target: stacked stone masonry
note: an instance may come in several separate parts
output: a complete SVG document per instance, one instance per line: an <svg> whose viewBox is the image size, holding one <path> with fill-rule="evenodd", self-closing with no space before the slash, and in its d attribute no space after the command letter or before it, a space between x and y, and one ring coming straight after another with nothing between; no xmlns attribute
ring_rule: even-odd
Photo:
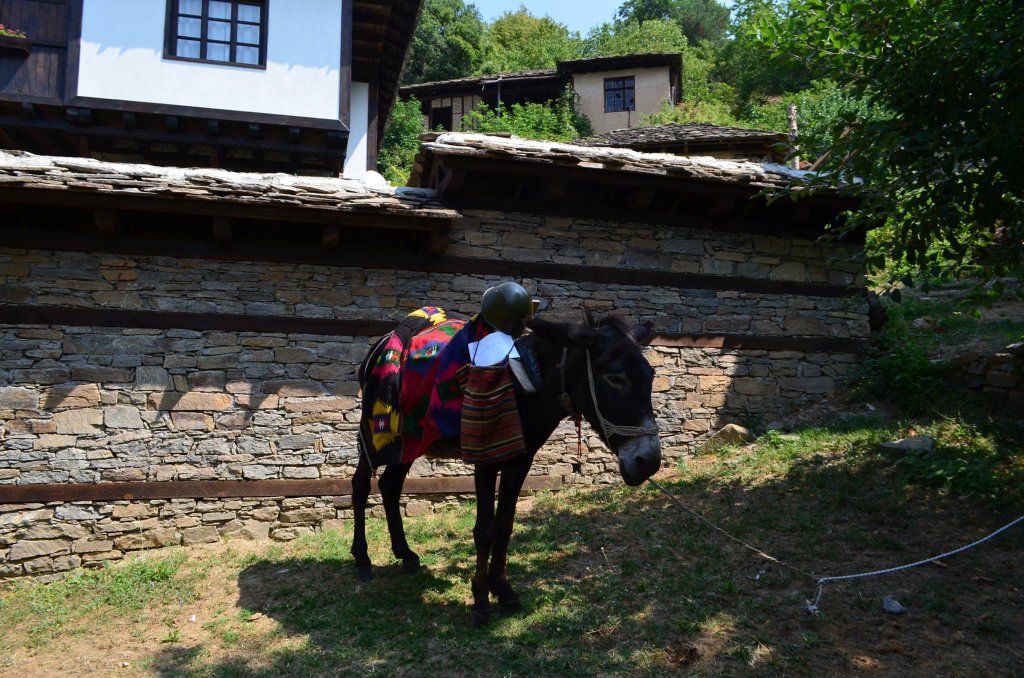
<svg viewBox="0 0 1024 678"><path fill-rule="evenodd" d="M958 357L952 363L958 380L965 386L996 397L1005 397L1009 403L1020 404L1024 403L1024 341L1008 346L1004 349L990 354L972 353Z"/></svg>
<svg viewBox="0 0 1024 678"><path fill-rule="evenodd" d="M61 502L0 505L0 578L30 575L45 581L60 578L63 573L78 567L95 567L144 549L211 543L230 538L289 541L320 530L341 529L343 520L351 518L351 496L297 498L176 499L141 502ZM467 497L414 498L403 505L407 516L427 515L445 504L461 501ZM371 496L369 514L375 517L383 517L383 508L376 497Z"/></svg>
<svg viewBox="0 0 1024 678"><path fill-rule="evenodd" d="M356 369L371 342L371 337L80 326L18 325L0 329L0 485L134 481L313 479L351 477L356 463L357 400ZM278 263L185 259L156 256L0 249L0 304L291 317L394 320L428 302L462 314L474 313L492 277ZM448 255L705 274L808 283L857 284L860 269L836 246L807 241L560 218L468 211L452 232ZM345 496L303 499L168 500L0 505L0 576L45 575L112 559L142 548L212 541L225 537L290 539L348 516ZM725 423L784 425L810 404L831 394L858 360L851 353L668 347L647 349L655 369L654 402L669 463ZM523 284L542 300L547 317L578 317L579 309L622 310L671 332L855 339L869 335L864 305L844 298L759 293L715 290L527 279ZM558 477L566 484L618 482L617 462L586 427L583 455L577 454L575 429L566 421L538 456L532 474ZM419 460L412 476L470 475L472 468L457 461ZM429 511L430 502L420 497L404 503L409 514Z"/></svg>

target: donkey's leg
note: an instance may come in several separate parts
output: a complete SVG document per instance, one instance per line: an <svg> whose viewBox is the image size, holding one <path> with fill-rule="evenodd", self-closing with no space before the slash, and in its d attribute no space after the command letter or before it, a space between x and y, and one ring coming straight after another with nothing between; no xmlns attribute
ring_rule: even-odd
<svg viewBox="0 0 1024 678"><path fill-rule="evenodd" d="M483 626L489 621L491 610L487 573L489 556L494 539L494 502L497 467L493 465L477 465L474 472L477 507L476 523L473 532L477 558L476 571L472 581L472 590L474 601L472 612L474 625Z"/></svg>
<svg viewBox="0 0 1024 678"><path fill-rule="evenodd" d="M400 505L400 497L403 483L412 464L397 464L387 467L381 476L378 484L380 489L394 556L403 561L403 569L407 572L416 572L420 566L420 559L410 548L406 539Z"/></svg>
<svg viewBox="0 0 1024 678"><path fill-rule="evenodd" d="M488 574L488 586L490 591L498 597L500 609L506 613L517 612L520 608L520 598L508 583L506 570L508 549L513 527L518 498L532 462L531 455L523 455L505 464L501 474L497 511L495 522L495 534Z"/></svg>
<svg viewBox="0 0 1024 678"><path fill-rule="evenodd" d="M372 578L372 565L369 557L365 529L365 512L371 484L371 470L365 454L361 454L352 481L353 514L354 518L353 529L354 534L351 549L355 562L358 580L367 581Z"/></svg>

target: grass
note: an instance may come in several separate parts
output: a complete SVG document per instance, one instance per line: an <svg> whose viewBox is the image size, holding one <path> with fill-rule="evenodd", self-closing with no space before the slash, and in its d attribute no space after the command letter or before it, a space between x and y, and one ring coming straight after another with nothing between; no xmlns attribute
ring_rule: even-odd
<svg viewBox="0 0 1024 678"><path fill-rule="evenodd" d="M687 516L654 489L612 488L538 495L514 534L509 576L523 596L524 614L497 617L482 631L469 625L473 508L467 504L406 523L426 570L405 576L389 554L383 521L370 519L371 555L379 565L374 582L355 584L347 533L322 532L285 545L258 544L251 552L224 550L209 554L174 551L47 586L23 584L3 596L0 618L9 665L29 648L38 653L79 646L83 628L139 637L140 648L130 667L136 674L165 676L490 675L816 675L867 661L904 675L1011 673L1023 668L1013 651L1024 605L1015 574L1024 537L1019 530L942 568L924 568L914 574L828 587L820 617L806 616L802 602L813 594L814 582L754 556ZM767 434L756 444L691 459L664 479L671 493L732 533L809 572L837 574L900 563L972 540L1004 519L1006 512L916 482L876 444L901 432L901 424L860 418L791 435ZM905 618L883 615L879 601L892 594L911 610Z"/></svg>

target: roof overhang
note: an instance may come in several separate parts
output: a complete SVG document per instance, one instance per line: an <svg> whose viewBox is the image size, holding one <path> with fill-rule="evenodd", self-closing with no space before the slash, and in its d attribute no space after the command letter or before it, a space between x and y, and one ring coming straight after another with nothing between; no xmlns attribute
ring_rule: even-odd
<svg viewBox="0 0 1024 678"><path fill-rule="evenodd" d="M352 76L355 81L377 83L378 141L383 139L383 131L398 89L398 84L407 55L422 9L422 0L354 0L352 7L352 35L343 37L352 41Z"/></svg>
<svg viewBox="0 0 1024 678"><path fill-rule="evenodd" d="M368 185L354 180L274 174L243 173L212 169L190 169L104 162L91 159L39 156L18 152L0 152L0 208L6 216L0 235L6 244L34 242L44 248L47 239L93 238L99 251L103 251L102 238L137 241L140 249L161 248L159 241L166 243L186 239L199 243L196 252L237 250L241 259L265 249L299 246L328 252L374 245L386 230L388 244L408 252L445 250L451 225L460 215L441 204L435 191Z"/></svg>
<svg viewBox="0 0 1024 678"><path fill-rule="evenodd" d="M425 135L409 185L436 189L445 203L457 208L528 212L606 220L639 222L815 240L842 220L844 211L858 207L860 199L837 192L813 194L800 201L770 199L772 190L791 187L802 174L781 165L640 153L629 149L583 147L480 134L447 133L440 135Z"/></svg>

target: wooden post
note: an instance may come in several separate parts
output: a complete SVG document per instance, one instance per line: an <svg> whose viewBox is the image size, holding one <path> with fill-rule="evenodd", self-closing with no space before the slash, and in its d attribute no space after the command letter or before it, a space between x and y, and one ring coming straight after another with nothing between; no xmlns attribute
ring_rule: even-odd
<svg viewBox="0 0 1024 678"><path fill-rule="evenodd" d="M788 119L791 143L792 143L795 150L798 150L796 146L796 139L798 134L797 113L797 106L792 104L788 106ZM792 159L792 165L794 169L800 169L800 160L798 155L795 155Z"/></svg>

